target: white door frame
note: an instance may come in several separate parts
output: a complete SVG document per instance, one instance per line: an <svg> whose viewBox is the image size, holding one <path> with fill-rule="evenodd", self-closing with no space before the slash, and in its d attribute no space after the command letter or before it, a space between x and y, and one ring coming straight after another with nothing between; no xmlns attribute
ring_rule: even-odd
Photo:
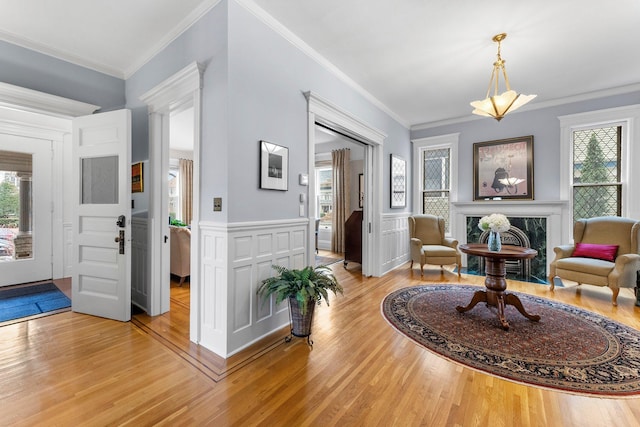
<svg viewBox="0 0 640 427"><path fill-rule="evenodd" d="M0 263L0 286L7 286L16 284L53 279L53 270L52 235L53 213L51 209L53 201L53 186L52 182L53 174L53 141L21 136L0 131L0 145L4 150L25 155L31 158L31 172L29 176L20 175L20 211L24 203L22 179L28 179L31 187L27 194L30 199L31 209L27 206L31 219L30 238L32 239L30 256ZM24 218L20 213L20 222ZM8 170L17 170L21 167L17 165L16 169ZM18 245L14 239L16 250Z"/></svg>
<svg viewBox="0 0 640 427"><path fill-rule="evenodd" d="M320 123L364 143L365 147L364 173L365 189L363 213L362 266L362 275L367 276L382 276L381 252L382 220L382 191L383 143L387 135L363 122L349 113L311 92L305 92L305 96L308 101L308 151L309 191L315 188L315 160L314 156L315 148L315 124ZM315 230L314 226L316 206L315 197L309 197L308 215L309 219L308 236L308 265L315 265Z"/></svg>
<svg viewBox="0 0 640 427"><path fill-rule="evenodd" d="M0 82L0 132L53 141L53 175L52 180L53 192L52 249L53 279L71 276L70 261L70 249L71 243L67 241L63 230L71 227L70 200L67 192L62 191L72 180L69 162L71 151L72 118L91 114L98 110L99 106Z"/></svg>
<svg viewBox="0 0 640 427"><path fill-rule="evenodd" d="M122 109L103 113L78 117L73 120L73 144L71 160L74 180L70 190L73 216L73 242L72 311L127 322L131 319L131 140L131 110Z"/></svg>
<svg viewBox="0 0 640 427"><path fill-rule="evenodd" d="M168 163L170 114L188 107L193 107L194 114L193 189L193 216L191 234L190 319L190 340L198 343L200 339L200 290L199 275L200 258L199 243L200 179L201 125L201 96L203 65L194 62L139 97L149 108L149 161L150 169L149 234L150 274L149 309L152 316L161 314L169 310L169 260L170 246L164 242L168 234L168 216L163 215L163 206L168 209Z"/></svg>

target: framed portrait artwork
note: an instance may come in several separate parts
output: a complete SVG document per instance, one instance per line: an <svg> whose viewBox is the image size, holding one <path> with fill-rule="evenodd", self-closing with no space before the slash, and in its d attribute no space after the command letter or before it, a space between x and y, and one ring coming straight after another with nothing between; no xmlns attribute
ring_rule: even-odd
<svg viewBox="0 0 640 427"><path fill-rule="evenodd" d="M474 200L518 199L525 200L533 200L534 195L533 135L515 138L475 143L473 145L473 172Z"/></svg>
<svg viewBox="0 0 640 427"><path fill-rule="evenodd" d="M133 193L144 192L143 179L143 162L139 162L132 165L131 178L131 192Z"/></svg>
<svg viewBox="0 0 640 427"><path fill-rule="evenodd" d="M285 191L288 189L288 148L265 141L260 141L260 188Z"/></svg>
<svg viewBox="0 0 640 427"><path fill-rule="evenodd" d="M391 162L390 166L391 174L390 178L391 186L391 208L401 208L406 206L406 160L396 155L391 154Z"/></svg>

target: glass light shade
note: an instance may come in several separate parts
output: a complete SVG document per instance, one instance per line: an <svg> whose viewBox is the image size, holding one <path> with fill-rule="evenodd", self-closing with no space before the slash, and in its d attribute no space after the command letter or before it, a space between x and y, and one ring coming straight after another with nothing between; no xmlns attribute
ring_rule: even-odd
<svg viewBox="0 0 640 427"><path fill-rule="evenodd" d="M474 114L483 116L492 117L499 121L509 112L511 112L524 105L536 97L536 95L523 95L511 90L507 90L501 94L492 96L484 99L485 100L474 101L469 104L475 108L472 112Z"/></svg>
<svg viewBox="0 0 640 427"><path fill-rule="evenodd" d="M525 181L526 180L514 177L509 177L511 178L499 179L499 182L504 185L511 186L517 185Z"/></svg>

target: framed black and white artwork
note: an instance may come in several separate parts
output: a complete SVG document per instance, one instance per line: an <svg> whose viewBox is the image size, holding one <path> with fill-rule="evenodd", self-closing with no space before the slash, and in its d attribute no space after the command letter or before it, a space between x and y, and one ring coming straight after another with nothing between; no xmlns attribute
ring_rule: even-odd
<svg viewBox="0 0 640 427"><path fill-rule="evenodd" d="M260 188L285 191L288 189L288 148L266 141L260 141Z"/></svg>

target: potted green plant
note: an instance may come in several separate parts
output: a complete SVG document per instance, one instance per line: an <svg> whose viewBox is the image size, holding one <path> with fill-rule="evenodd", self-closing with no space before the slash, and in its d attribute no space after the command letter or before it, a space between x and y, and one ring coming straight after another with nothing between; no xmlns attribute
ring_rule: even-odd
<svg viewBox="0 0 640 427"><path fill-rule="evenodd" d="M335 295L343 293L343 289L328 266L307 266L301 270L285 268L281 266L273 265L272 267L278 274L262 281L256 293L266 300L273 294L276 298L276 305L288 298L290 308L291 326L291 334L300 337L309 337L311 333L311 326L315 304L321 304L323 299L329 307L328 291L332 291Z"/></svg>

